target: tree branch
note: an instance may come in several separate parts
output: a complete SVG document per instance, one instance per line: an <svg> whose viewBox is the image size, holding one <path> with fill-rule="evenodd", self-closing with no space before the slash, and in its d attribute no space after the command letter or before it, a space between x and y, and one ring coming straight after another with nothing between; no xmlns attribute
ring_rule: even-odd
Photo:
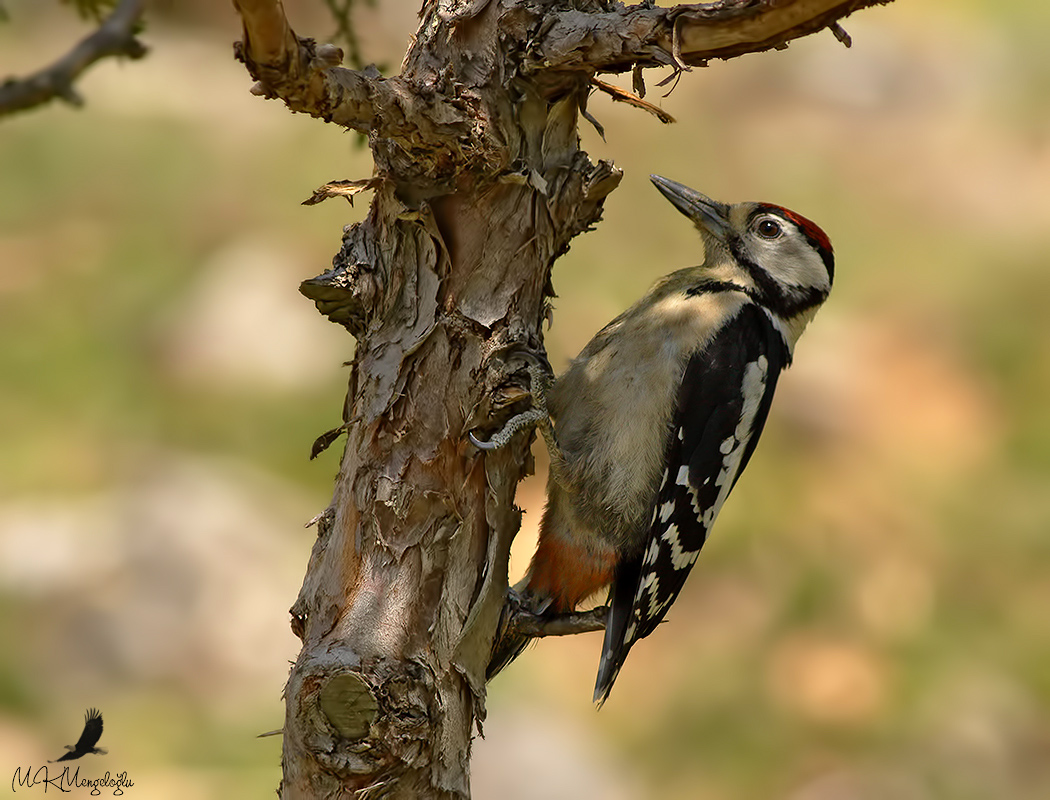
<svg viewBox="0 0 1050 800"><path fill-rule="evenodd" d="M297 36L290 26L280 0L232 0L244 23L244 39L235 50L257 82L251 91L269 98L280 97L291 110L308 114L370 135L403 184L442 186L457 178L452 164L471 164L475 171L498 173L505 168L505 143L492 134L492 125L477 125L462 97L432 90L422 91L409 74L384 79L375 69L353 70L341 67L342 49ZM546 73L553 95L565 92L564 78L576 73L621 72L634 68L670 65L682 70L709 60L785 46L789 40L829 27L841 41L845 35L837 21L856 10L891 0L721 0L715 3L664 8L635 5L604 13L578 11L546 12L544 7L520 6L521 10L541 14L536 35L515 70L524 75ZM534 28L519 15L509 15L498 23L514 39Z"/></svg>
<svg viewBox="0 0 1050 800"><path fill-rule="evenodd" d="M462 106L436 92L421 94L416 86L399 76L384 79L373 66L357 71L340 66L344 52L332 43L319 45L311 38L299 38L290 26L280 0L232 0L243 20L244 39L235 45L235 54L257 81L251 92L269 98L281 98L292 111L304 113L370 135L396 168L391 172L420 188L453 176L450 171L453 164L493 165L492 150L499 145L477 137L477 127Z"/></svg>
<svg viewBox="0 0 1050 800"><path fill-rule="evenodd" d="M889 0L726 0L714 3L683 5L665 8L636 5L605 13L566 11L553 15L527 56L526 71L576 69L603 72L625 72L635 65L648 66L670 65L685 69L690 65L702 65L711 58L725 59L746 53L784 47L791 40L835 25L841 19L860 8L889 3Z"/></svg>
<svg viewBox="0 0 1050 800"><path fill-rule="evenodd" d="M515 609L507 627L508 633L533 638L570 635L604 630L609 609L603 605L586 611L549 616L534 614L521 608Z"/></svg>
<svg viewBox="0 0 1050 800"><path fill-rule="evenodd" d="M83 98L75 91L73 84L91 65L107 57L124 56L134 59L142 58L147 52L146 46L135 37L134 30L144 10L145 0L121 0L110 16L91 34L78 43L70 52L50 66L23 79L8 78L0 87L0 116L34 108L59 97L74 106L83 106Z"/></svg>
<svg viewBox="0 0 1050 800"><path fill-rule="evenodd" d="M313 39L299 39L290 26L280 0L234 0L234 4L243 19L244 40L235 45L236 57L246 65L250 75L258 81L252 88L252 93L269 98L280 97L291 110L304 113L360 131L368 131L376 115L375 97L384 81L376 76L341 68L342 50L334 45L317 45Z"/></svg>

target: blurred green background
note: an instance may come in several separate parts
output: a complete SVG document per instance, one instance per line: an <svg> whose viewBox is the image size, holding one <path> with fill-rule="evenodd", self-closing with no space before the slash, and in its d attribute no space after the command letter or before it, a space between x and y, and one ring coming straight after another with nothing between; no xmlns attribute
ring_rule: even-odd
<svg viewBox="0 0 1050 800"><path fill-rule="evenodd" d="M913 0L859 13L845 23L855 44L847 51L827 32L773 52L693 70L666 99L650 74L650 97L680 120L670 127L597 94L590 105L609 141L583 129L584 148L626 170L597 231L578 239L555 269L556 316L546 342L557 368L661 274L700 259L697 235L648 184L648 173L663 173L725 201L768 200L815 218L836 243L835 293L799 345L796 364L784 377L764 439L666 625L635 648L602 712L589 704L601 637L541 641L491 685L485 738L475 746L475 797L734 800L1033 800L1050 797L1050 401L1050 4ZM286 622L315 534L301 526L328 503L339 447L309 463L312 438L338 423L352 340L296 293L297 282L327 268L345 224L362 218L366 204L298 205L326 180L370 176L371 158L354 136L249 95L250 79L230 55L240 25L224 2L158 3L144 37L154 49L144 62L100 64L81 82L85 110L56 105L0 122L0 786L18 766L40 765L77 739L87 706L103 709L109 755L77 761L86 773L128 770L136 797L267 797L279 781L279 738L253 738L282 724L281 687L298 648ZM0 74L23 74L58 56L86 29L57 4L7 0L12 21L0 26ZM358 17L367 60L396 66L414 26L416 3L384 0ZM543 472L519 490L527 514L513 568L525 569L543 497ZM322 38L334 28L320 2L285 2L298 32Z"/></svg>

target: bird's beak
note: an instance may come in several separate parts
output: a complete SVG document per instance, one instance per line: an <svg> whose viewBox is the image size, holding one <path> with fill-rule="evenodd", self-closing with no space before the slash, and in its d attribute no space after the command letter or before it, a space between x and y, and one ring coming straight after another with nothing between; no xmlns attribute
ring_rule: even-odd
<svg viewBox="0 0 1050 800"><path fill-rule="evenodd" d="M657 175L651 175L650 179L660 192L680 211L700 227L704 229L721 241L725 241L730 230L729 215L729 206L718 202L682 184Z"/></svg>

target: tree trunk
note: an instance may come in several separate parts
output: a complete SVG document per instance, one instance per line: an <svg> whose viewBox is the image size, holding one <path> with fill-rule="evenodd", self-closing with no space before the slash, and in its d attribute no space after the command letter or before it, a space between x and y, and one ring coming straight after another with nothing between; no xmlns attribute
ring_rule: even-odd
<svg viewBox="0 0 1050 800"><path fill-rule="evenodd" d="M283 99L291 108L367 133L375 162L375 178L323 186L315 198L375 190L368 218L348 230L331 270L302 284L302 292L358 339L344 412L347 442L331 505L318 520L318 536L291 623L304 644L286 687L282 797L469 798L469 760L472 729L484 719L485 672L507 593L507 556L521 517L513 503L516 484L532 467L529 436L516 436L507 448L482 454L466 440L470 429L493 430L521 407L523 373L501 357L514 345L541 351L553 263L575 235L593 226L621 174L608 162L593 163L579 148L577 127L596 73L636 69L635 91L644 94L640 68L664 64L681 71L708 59L779 46L796 36L824 28L851 11L877 0L743 0L671 9L617 6L584 0L570 4L538 0L426 0L419 28L397 78L341 68L339 49L294 36L278 0L234 0L246 26L238 53L257 82L254 93Z"/></svg>
<svg viewBox="0 0 1050 800"><path fill-rule="evenodd" d="M559 215L530 184L496 181L407 205L391 181L380 185L368 220L350 231L333 271L303 286L333 317L347 313L348 326L359 336L346 408L349 435L329 517L323 518L305 584L293 611L302 624L304 647L286 691L289 702L285 733L285 790L290 797L308 796L333 767L345 774L344 787L362 788L395 774L403 797L466 797L472 721L484 715L484 674L507 588L507 558L521 515L513 506L515 486L532 466L524 435L511 447L483 457L468 441L465 432L489 419L504 378L498 353L516 341L540 347L550 265L573 233L572 224L596 221L602 199L620 175L575 156L575 128L565 123L541 141L550 159L562 154L549 194L560 199ZM348 703L356 709L347 721L339 707ZM568 102L561 114L576 114Z"/></svg>

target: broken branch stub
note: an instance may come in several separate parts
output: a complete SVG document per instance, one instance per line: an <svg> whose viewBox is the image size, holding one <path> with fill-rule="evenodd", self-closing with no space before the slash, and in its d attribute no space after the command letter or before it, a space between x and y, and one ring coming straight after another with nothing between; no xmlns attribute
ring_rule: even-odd
<svg viewBox="0 0 1050 800"><path fill-rule="evenodd" d="M362 192L377 188L382 179L373 177L368 179L348 180L338 180L327 183L315 190L311 196L302 202L302 205L314 205L330 198L343 196L352 206L354 196Z"/></svg>

